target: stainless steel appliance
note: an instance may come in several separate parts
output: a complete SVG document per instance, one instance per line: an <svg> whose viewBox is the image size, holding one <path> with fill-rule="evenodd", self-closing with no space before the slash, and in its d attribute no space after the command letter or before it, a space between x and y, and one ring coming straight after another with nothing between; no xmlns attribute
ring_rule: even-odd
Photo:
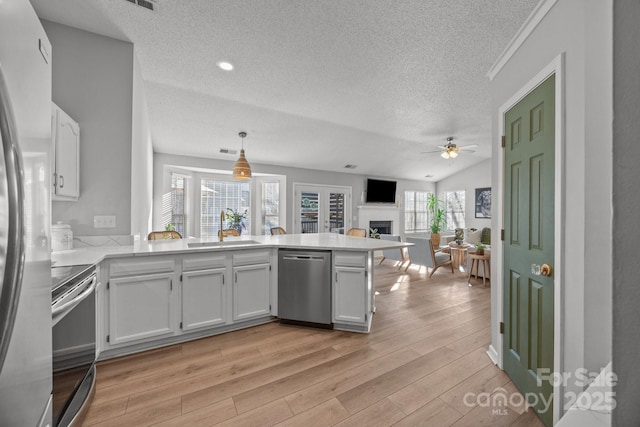
<svg viewBox="0 0 640 427"><path fill-rule="evenodd" d="M0 1L0 281L0 426L28 426L49 425L51 418L52 362L51 333L50 256L50 208L51 90L51 47L42 26L28 0Z"/></svg>
<svg viewBox="0 0 640 427"><path fill-rule="evenodd" d="M95 381L96 341L96 302L95 298L96 278L95 266L83 265L77 266L52 268L52 317L53 327L52 331L53 363L53 426L80 425L93 397Z"/></svg>
<svg viewBox="0 0 640 427"><path fill-rule="evenodd" d="M282 322L332 328L331 301L331 251L295 250L279 250L279 258L278 269L279 273L278 284L278 316Z"/></svg>

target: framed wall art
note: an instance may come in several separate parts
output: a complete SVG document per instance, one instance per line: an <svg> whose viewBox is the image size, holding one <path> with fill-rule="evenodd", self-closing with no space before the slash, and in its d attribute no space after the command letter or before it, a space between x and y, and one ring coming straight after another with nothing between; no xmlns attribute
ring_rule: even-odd
<svg viewBox="0 0 640 427"><path fill-rule="evenodd" d="M475 188L475 218L491 218L491 187L484 188Z"/></svg>

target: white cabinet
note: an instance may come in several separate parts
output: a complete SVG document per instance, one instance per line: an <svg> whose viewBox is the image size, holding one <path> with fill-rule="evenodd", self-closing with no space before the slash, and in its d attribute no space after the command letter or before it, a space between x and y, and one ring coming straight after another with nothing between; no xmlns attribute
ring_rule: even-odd
<svg viewBox="0 0 640 427"><path fill-rule="evenodd" d="M52 200L77 200L79 196L79 145L80 131L78 123L56 105L52 103L52 155L53 185Z"/></svg>
<svg viewBox="0 0 640 427"><path fill-rule="evenodd" d="M109 267L110 275L108 283L108 310L109 316L107 341L110 347L120 344L143 341L175 335L178 331L175 313L176 309L176 291L174 265L173 259L166 258L150 261L135 261L125 260L112 262Z"/></svg>
<svg viewBox="0 0 640 427"><path fill-rule="evenodd" d="M234 277L233 290L233 321L239 321L269 315L271 311L271 281L270 250L262 250L260 251L249 251L242 253L233 253L233 273Z"/></svg>
<svg viewBox="0 0 640 427"><path fill-rule="evenodd" d="M335 251L333 255L334 274L333 293L333 316L334 328L361 331L369 331L372 310L372 281L370 276L371 254L364 252L343 252Z"/></svg>
<svg viewBox="0 0 640 427"><path fill-rule="evenodd" d="M187 331L224 324L227 322L227 280L226 255L198 255L185 257L183 261L182 288L182 318L181 327L183 331Z"/></svg>

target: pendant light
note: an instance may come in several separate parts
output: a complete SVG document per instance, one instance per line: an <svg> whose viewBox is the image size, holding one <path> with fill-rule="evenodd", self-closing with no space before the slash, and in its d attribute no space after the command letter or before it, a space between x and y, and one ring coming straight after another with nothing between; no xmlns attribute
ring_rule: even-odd
<svg viewBox="0 0 640 427"><path fill-rule="evenodd" d="M247 136L247 132L240 132L239 135L242 140L242 146L239 158L235 164L233 170L233 178L242 180L246 180L251 178L251 168L248 162L245 157L243 142L245 137Z"/></svg>

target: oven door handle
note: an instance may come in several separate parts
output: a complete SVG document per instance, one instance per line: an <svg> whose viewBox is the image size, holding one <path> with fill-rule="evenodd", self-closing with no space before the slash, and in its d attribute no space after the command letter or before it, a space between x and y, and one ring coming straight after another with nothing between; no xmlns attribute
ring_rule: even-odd
<svg viewBox="0 0 640 427"><path fill-rule="evenodd" d="M70 301L52 310L52 319L54 325L68 312L89 296L96 288L97 277L93 276L91 281L91 285L85 290Z"/></svg>

